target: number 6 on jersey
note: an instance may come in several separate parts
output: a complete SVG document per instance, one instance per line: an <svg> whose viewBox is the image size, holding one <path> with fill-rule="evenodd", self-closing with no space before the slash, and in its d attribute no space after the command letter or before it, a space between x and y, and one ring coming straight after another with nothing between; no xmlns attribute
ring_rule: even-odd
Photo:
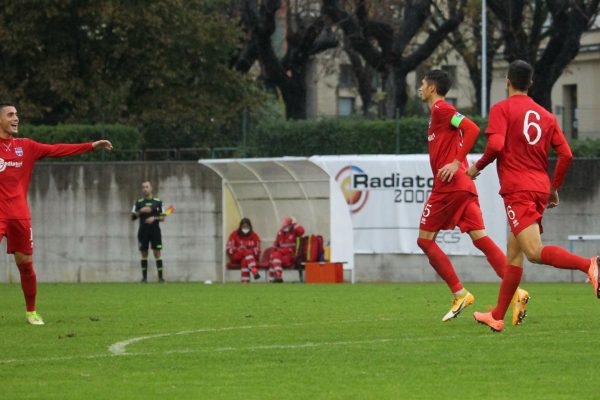
<svg viewBox="0 0 600 400"><path fill-rule="evenodd" d="M541 139L542 131L541 127L538 123L529 121L531 113L533 114L536 120L540 121L541 117L536 111L532 110L528 110L525 115L523 123L523 132L529 144L534 145ZM534 139L532 140L528 130L532 127L534 127L537 133Z"/></svg>

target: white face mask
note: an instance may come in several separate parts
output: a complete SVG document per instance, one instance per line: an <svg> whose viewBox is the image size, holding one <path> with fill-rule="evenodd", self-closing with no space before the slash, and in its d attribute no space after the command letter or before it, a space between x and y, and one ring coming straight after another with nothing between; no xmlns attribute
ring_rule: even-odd
<svg viewBox="0 0 600 400"><path fill-rule="evenodd" d="M292 229L292 227L288 225L288 226L285 227L284 226L283 231L287 233L288 232Z"/></svg>
<svg viewBox="0 0 600 400"><path fill-rule="evenodd" d="M248 228L242 228L241 230L243 234L248 234L250 231L250 229Z"/></svg>

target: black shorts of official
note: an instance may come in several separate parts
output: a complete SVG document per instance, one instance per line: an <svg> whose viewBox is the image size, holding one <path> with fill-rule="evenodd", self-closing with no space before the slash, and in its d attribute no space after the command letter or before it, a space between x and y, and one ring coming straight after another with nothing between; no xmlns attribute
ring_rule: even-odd
<svg viewBox="0 0 600 400"><path fill-rule="evenodd" d="M153 250L162 250L162 240L160 227L156 226L152 226L138 229L138 247L140 251L147 251L150 245Z"/></svg>

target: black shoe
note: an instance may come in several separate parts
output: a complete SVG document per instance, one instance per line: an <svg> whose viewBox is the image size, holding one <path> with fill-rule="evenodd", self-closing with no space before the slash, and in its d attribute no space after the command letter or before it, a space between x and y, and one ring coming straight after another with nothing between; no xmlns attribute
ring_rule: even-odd
<svg viewBox="0 0 600 400"><path fill-rule="evenodd" d="M140 281L140 283L145 284L147 283L147 279L146 278L142 278Z"/></svg>
<svg viewBox="0 0 600 400"><path fill-rule="evenodd" d="M255 280L257 280L261 278L261 276L258 272L253 275L253 276Z"/></svg>
<svg viewBox="0 0 600 400"><path fill-rule="evenodd" d="M281 278L277 278L273 280L273 283L283 283L283 279Z"/></svg>
<svg viewBox="0 0 600 400"><path fill-rule="evenodd" d="M167 282L162 278L159 278L159 283L162 283L160 284L165 283Z"/></svg>

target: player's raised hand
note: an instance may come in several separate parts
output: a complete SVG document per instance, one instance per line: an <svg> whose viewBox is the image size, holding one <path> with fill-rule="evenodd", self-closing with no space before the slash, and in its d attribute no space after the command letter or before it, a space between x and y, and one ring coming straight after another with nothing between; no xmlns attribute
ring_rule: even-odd
<svg viewBox="0 0 600 400"><path fill-rule="evenodd" d="M439 169L437 174L438 178L440 178L442 182L451 182L454 176L460 167L461 163L457 160L452 161L452 162L445 165L441 168Z"/></svg>
<svg viewBox="0 0 600 400"><path fill-rule="evenodd" d="M479 176L481 172L479 171L475 165L475 163L470 164L472 165L464 172L473 180L474 180Z"/></svg>
<svg viewBox="0 0 600 400"><path fill-rule="evenodd" d="M113 149L112 143L110 141L106 140L98 140L100 141L93 142L92 145L94 150L101 149L102 151L102 149L110 151Z"/></svg>

